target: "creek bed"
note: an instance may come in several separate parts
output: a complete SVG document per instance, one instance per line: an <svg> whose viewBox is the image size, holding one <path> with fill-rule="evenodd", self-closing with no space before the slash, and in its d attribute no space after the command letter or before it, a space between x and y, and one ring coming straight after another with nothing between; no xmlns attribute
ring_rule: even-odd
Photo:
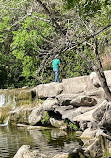
<svg viewBox="0 0 111 158"><path fill-rule="evenodd" d="M75 132L67 132L56 129L38 130L37 129L31 130L27 130L23 128L12 126L0 126L0 158L13 158L13 157L18 150L22 145L30 145L32 149L36 149L40 151L42 153L49 156L48 157L48 158L52 158L55 155L62 152L66 152L70 149L73 148L74 143L78 142L78 140L80 144L82 143L81 140L77 139L74 133Z"/></svg>

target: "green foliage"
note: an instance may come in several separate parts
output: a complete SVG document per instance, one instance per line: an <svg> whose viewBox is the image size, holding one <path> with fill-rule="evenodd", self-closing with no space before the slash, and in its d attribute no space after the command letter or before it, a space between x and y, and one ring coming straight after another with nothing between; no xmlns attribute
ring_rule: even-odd
<svg viewBox="0 0 111 158"><path fill-rule="evenodd" d="M48 112L46 112L44 117L43 117L41 121L43 125L49 123L50 116L49 116Z"/></svg>
<svg viewBox="0 0 111 158"><path fill-rule="evenodd" d="M79 12L80 15L86 18L87 17L94 17L96 13L100 13L104 7L105 9L110 6L111 2L110 0L96 0L98 1L92 0L64 0L62 1L66 2L65 7L67 9L73 9L75 8L77 12Z"/></svg>
<svg viewBox="0 0 111 158"><path fill-rule="evenodd" d="M43 46L45 42L44 39L48 37L51 30L52 29L50 25L43 21L35 21L35 19L30 17L27 17L23 24L22 22L21 25L23 26L18 30L17 31L13 31L14 39L13 37L13 42L11 45L12 52L15 57L21 61L22 67L22 73L21 75L25 77L27 81L30 77L34 78L36 77L35 74L37 68L38 68L41 61L39 58L37 58L40 47L42 47ZM42 17L45 15L41 15Z"/></svg>
<svg viewBox="0 0 111 158"><path fill-rule="evenodd" d="M77 77L78 76L88 75L91 71L91 67L90 63L89 66L84 59L79 56L76 52L77 51L72 51L68 52L64 53L64 54L61 59L61 63L60 72L61 78ZM90 51L88 55L89 57L90 55ZM93 59L94 58L90 59L93 60Z"/></svg>
<svg viewBox="0 0 111 158"><path fill-rule="evenodd" d="M25 1L19 0L11 1L1 1L0 4L0 60L0 88L30 86L34 86L40 83L45 83L49 82L54 81L54 74L52 68L51 60L55 53L59 50L61 63L60 74L60 81L64 78L74 77L84 75L88 75L92 71L90 63L88 64L75 50L71 51L61 52L64 48L69 47L65 42L66 38L66 35L62 36L60 32L53 22L52 24L49 17L40 6L38 9L34 2L30 0ZM71 45L76 45L76 41L79 42L83 41L86 37L91 35L90 28L96 32L98 30L100 30L107 25L111 23L111 0L100 0L96 1L90 0L63 0L65 5L64 6L66 9L64 13L62 9L62 3L58 0L55 9L51 10L53 13L53 17L63 30L71 29L72 33L72 41ZM105 41L107 40L110 44L110 35L111 29L109 28L103 32L97 37L99 41L100 45L98 46L101 53L103 53L106 45ZM95 56L94 56L90 47L85 46L84 51L81 51L81 53L85 54L91 62L95 60ZM50 54L43 66L42 70L36 76L36 71L44 59L44 54ZM32 7L32 2L34 8L31 16L27 14ZM89 43L93 44L93 40L90 40ZM49 3L49 8L51 9L51 5ZM78 49L81 47L77 45ZM61 43L57 42L61 40Z"/></svg>
<svg viewBox="0 0 111 158"><path fill-rule="evenodd" d="M78 127L74 124L71 122L70 121L68 125L70 129L77 131L78 129Z"/></svg>

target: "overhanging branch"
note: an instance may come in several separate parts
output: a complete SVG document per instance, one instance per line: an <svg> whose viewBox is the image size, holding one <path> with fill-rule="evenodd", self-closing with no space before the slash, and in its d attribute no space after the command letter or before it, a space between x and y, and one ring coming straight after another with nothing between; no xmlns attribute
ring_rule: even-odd
<svg viewBox="0 0 111 158"><path fill-rule="evenodd" d="M111 24L108 25L99 31L91 35L86 37L83 41L74 43L72 43L73 46L68 47L63 50L62 52L69 51L77 47L78 46L82 45L84 43L90 39L93 38L108 28L111 27Z"/></svg>

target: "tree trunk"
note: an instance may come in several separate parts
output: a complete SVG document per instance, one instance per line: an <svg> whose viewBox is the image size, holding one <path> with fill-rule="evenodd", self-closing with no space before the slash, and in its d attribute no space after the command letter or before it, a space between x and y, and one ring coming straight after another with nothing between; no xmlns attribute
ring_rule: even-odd
<svg viewBox="0 0 111 158"><path fill-rule="evenodd" d="M97 38L95 38L95 48L94 53L95 53L98 64L98 69L97 67L93 67L95 72L96 72L101 83L101 85L104 90L105 94L105 98L109 101L111 101L111 92L107 84L106 78L104 72L100 57L99 56L98 49L98 45Z"/></svg>

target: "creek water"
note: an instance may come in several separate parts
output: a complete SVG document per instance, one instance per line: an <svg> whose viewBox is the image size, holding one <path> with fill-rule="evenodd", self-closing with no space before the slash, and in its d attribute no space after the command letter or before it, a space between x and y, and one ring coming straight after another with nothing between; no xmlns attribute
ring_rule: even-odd
<svg viewBox="0 0 111 158"><path fill-rule="evenodd" d="M48 155L48 158L52 158L55 155L62 152L66 152L72 148L73 148L74 143L78 143L77 142L81 143L82 142L78 139L76 137L74 133L75 132L67 132L56 129L39 130L33 129L35 130L27 130L23 128L12 126L0 126L0 158L13 158L13 157L18 150L22 145L30 145L32 149L36 149L40 151L40 153L42 153Z"/></svg>

